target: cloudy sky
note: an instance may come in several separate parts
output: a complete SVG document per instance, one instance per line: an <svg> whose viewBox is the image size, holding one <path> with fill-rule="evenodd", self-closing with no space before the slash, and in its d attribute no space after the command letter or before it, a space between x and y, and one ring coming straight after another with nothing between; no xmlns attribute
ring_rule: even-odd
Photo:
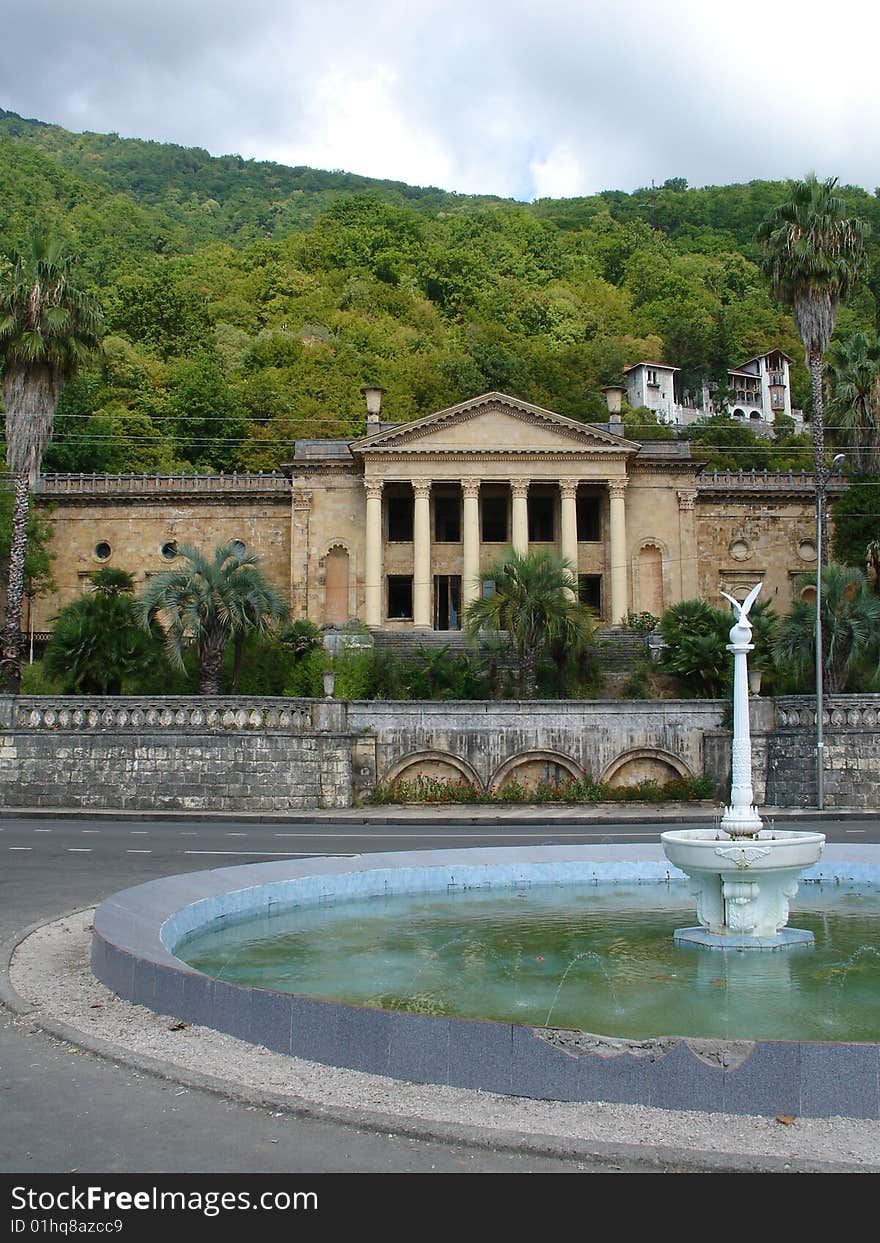
<svg viewBox="0 0 880 1243"><path fill-rule="evenodd" d="M226 153L529 200L634 188L681 175L693 186L801 176L811 171L872 189L880 183L880 76L877 59L880 6L867 0L742 0L727 6L712 0L240 0L6 0L0 54L0 107L66 127L181 143Z"/></svg>

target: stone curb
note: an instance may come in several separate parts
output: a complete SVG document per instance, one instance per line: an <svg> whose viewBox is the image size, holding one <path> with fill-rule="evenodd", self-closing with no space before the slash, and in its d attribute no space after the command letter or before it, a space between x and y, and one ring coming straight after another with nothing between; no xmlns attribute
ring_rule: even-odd
<svg viewBox="0 0 880 1243"><path fill-rule="evenodd" d="M274 812L157 810L0 807L0 819L73 819L174 822L205 822L267 824L309 824L334 823L360 825L407 825L424 827L427 817L435 815L445 821L465 825L498 825L568 824L572 825L673 824L713 823L721 813L717 805L708 810L705 804L644 804L636 808L623 804L598 804L594 811L553 804L517 808L505 814L471 805L420 805L419 812L406 805L388 805L372 808L317 809L309 811ZM760 807L762 818L807 820L870 819L876 815L876 809L833 809Z"/></svg>
<svg viewBox="0 0 880 1243"><path fill-rule="evenodd" d="M58 919L73 917L93 908L77 908L24 927L0 945L0 1004L15 1016L26 1019L49 1036L111 1062L187 1088L206 1092L241 1104L383 1134L393 1133L419 1140L456 1144L471 1148L573 1160L591 1160L612 1167L624 1161L642 1165L645 1172L706 1173L854 1173L852 1165L808 1159L784 1159L757 1154L713 1153L669 1147L587 1142L557 1136L478 1127L322 1105L304 1098L255 1090L243 1085L177 1066L130 1050L82 1031L60 1020L46 1019L15 990L8 973L15 950L29 936ZM880 1173L878 1167L860 1166L857 1172Z"/></svg>

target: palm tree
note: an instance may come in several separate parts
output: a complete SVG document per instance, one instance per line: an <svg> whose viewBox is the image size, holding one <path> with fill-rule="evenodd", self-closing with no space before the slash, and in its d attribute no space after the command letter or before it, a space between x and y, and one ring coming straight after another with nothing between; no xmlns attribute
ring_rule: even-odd
<svg viewBox="0 0 880 1243"><path fill-rule="evenodd" d="M286 620L287 608L280 596L265 580L255 555L247 552L235 541L217 547L211 557L205 556L195 546L179 545L178 554L188 564L154 575L135 604L140 624L148 630L163 618L168 619L164 629L166 650L171 661L177 668L184 669L184 651L195 649L200 681L200 694L218 694L221 666L225 649L230 639L237 643L250 631L266 632L275 624Z"/></svg>
<svg viewBox="0 0 880 1243"><path fill-rule="evenodd" d="M124 680L148 674L161 659L161 649L154 636L146 635L138 624L134 615L134 583L131 575L119 569L103 568L90 576L92 590L63 608L53 620L54 625L44 658L45 671L59 679L65 692L106 695L121 694Z"/></svg>
<svg viewBox="0 0 880 1243"><path fill-rule="evenodd" d="M829 409L829 428L836 429L839 441L852 447L852 468L856 475L875 475L880 467L880 336L860 331L846 339L832 344L828 352L827 371L830 390Z"/></svg>
<svg viewBox="0 0 880 1243"><path fill-rule="evenodd" d="M28 248L0 278L0 392L5 412L6 459L14 484L13 520L7 588L5 624L0 655L4 682L14 694L19 690L21 674L21 623L30 492L39 475L43 453L51 438L55 412L65 383L98 345L102 329L102 312L97 302L69 281L69 260L59 239L33 232Z"/></svg>
<svg viewBox="0 0 880 1243"><path fill-rule="evenodd" d="M571 564L546 549L522 554L512 551L503 556L480 575L480 583L491 581L494 585L493 594L475 599L464 611L465 630L475 639L484 630L507 633L517 658L521 691L525 698L534 697L536 691L538 658L542 649L549 645L554 636L563 636L574 652L593 628L589 611L572 596L576 589L577 581Z"/></svg>
<svg viewBox="0 0 880 1243"><path fill-rule="evenodd" d="M836 177L820 183L812 173L803 182L789 182L790 199L772 210L759 227L757 237L763 246L762 268L779 299L791 310L804 347L811 378L813 406L812 433L817 504L824 500L828 475L825 461L822 362L835 326L839 305L851 296L866 261L864 244L870 228L862 219L846 217L844 200L835 193ZM826 523L819 552L823 564L828 558L828 539Z"/></svg>
<svg viewBox="0 0 880 1243"><path fill-rule="evenodd" d="M880 598L880 539L871 539L867 545L865 551L866 562L869 574L872 577L874 593Z"/></svg>
<svg viewBox="0 0 880 1243"><path fill-rule="evenodd" d="M859 569L832 562L823 570L821 607L825 690L832 694L844 691L861 669L870 663L880 668L880 599L872 591L864 573ZM777 659L786 664L804 685L813 683L815 664L816 605L814 601L799 599L780 624L776 646ZM796 590L815 585L816 574L807 574L796 579Z"/></svg>

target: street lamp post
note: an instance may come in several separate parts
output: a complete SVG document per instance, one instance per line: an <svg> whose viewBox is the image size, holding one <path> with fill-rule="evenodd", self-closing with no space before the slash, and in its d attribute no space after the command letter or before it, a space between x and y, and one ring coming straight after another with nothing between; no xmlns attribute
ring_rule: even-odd
<svg viewBox="0 0 880 1243"><path fill-rule="evenodd" d="M817 806L818 810L824 810L824 756L823 695L824 661L821 607L822 603L822 560L824 509L824 496L826 479L830 477L841 467L845 460L845 455L839 454L833 458L827 478L817 481L816 504L817 538L816 548L817 554L815 645L816 691Z"/></svg>

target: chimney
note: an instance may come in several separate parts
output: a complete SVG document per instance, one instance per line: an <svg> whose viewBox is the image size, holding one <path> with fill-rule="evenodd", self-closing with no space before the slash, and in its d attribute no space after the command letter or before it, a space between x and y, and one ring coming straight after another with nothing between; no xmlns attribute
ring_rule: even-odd
<svg viewBox="0 0 880 1243"><path fill-rule="evenodd" d="M366 430L368 434L379 430L380 424L380 416L382 396L386 390L377 386L369 385L361 388L360 393L365 397L367 410Z"/></svg>

